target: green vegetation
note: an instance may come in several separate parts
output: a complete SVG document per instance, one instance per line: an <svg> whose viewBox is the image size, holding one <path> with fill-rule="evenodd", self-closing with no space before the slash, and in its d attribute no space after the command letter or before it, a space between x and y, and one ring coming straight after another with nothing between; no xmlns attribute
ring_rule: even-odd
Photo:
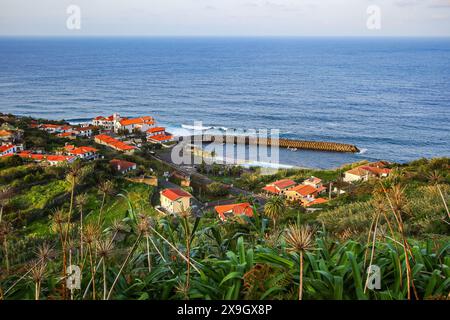
<svg viewBox="0 0 450 320"><path fill-rule="evenodd" d="M288 205L280 198L268 199L263 207L254 202L253 218L237 217L222 223L214 212L207 212L201 217L196 217L188 210L176 216L162 215L150 205L160 190L144 184L133 183L111 170L107 162L114 157L138 163L139 169L129 175L155 174L160 176L169 169L167 165L150 157L148 149L128 157L97 146L106 159L89 162L77 161L70 166L46 167L23 161L16 157L0 160L0 299L74 299L78 300L121 299L430 299L448 299L450 290L450 215L448 209L450 186L450 159L423 159L402 165L392 165L394 172L389 178L353 184L343 195L336 196L318 211ZM241 167L228 172L217 166L204 169L206 174L221 179L226 178L235 185L248 191L259 191L265 184L281 178L289 178L299 182L313 175L329 182L338 183L343 170L285 170L271 176L260 175L258 169L244 172ZM81 290L70 290L61 279L70 264L80 266L82 274ZM381 270L381 289L373 290L368 287L368 267L376 264ZM42 148L59 149L64 140L53 140L44 134L29 143ZM207 198L222 198L227 196L222 184L214 181L204 191ZM235 200L253 202L255 195L249 192Z"/></svg>

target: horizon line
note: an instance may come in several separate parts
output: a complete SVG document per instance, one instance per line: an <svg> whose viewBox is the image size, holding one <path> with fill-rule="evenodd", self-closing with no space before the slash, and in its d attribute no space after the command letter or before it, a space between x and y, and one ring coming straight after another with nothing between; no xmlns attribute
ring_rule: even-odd
<svg viewBox="0 0 450 320"><path fill-rule="evenodd" d="M11 34L0 34L0 38L368 38L366 39L377 38L450 38L450 35L250 35L196 35L130 35L126 35L112 34L108 35L100 34L83 35L75 34L77 35L61 34L18 34L17 35Z"/></svg>

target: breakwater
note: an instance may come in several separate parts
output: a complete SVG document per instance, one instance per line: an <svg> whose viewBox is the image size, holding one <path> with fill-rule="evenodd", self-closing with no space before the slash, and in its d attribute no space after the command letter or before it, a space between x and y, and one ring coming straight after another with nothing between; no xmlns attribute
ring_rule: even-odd
<svg viewBox="0 0 450 320"><path fill-rule="evenodd" d="M205 143L218 142L224 142L238 144L254 145L258 144L270 146L277 145L282 148L309 150L333 152L352 153L356 153L360 151L355 145L332 142L298 140L290 139L280 139L272 141L272 139L249 136L233 135L211 135L206 134L199 136L190 136L191 141L201 141Z"/></svg>

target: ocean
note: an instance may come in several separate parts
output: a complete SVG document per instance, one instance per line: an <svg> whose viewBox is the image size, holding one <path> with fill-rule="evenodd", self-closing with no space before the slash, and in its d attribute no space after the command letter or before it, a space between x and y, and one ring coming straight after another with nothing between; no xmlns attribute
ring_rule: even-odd
<svg viewBox="0 0 450 320"><path fill-rule="evenodd" d="M356 154L347 154L307 151L280 151L280 163L304 167L331 168L355 161L381 159L398 162L405 162L424 157L450 156L450 39L444 38L0 38L0 112L54 119L65 119L75 122L117 112L124 116L152 115L171 132L180 133L197 121L202 121L204 126L244 129L279 129L282 137L309 140L330 141L354 144L363 152Z"/></svg>

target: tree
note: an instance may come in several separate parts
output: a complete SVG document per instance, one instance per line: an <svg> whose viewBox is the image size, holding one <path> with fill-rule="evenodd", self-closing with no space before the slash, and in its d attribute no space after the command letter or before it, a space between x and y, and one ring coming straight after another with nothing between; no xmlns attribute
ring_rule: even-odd
<svg viewBox="0 0 450 320"><path fill-rule="evenodd" d="M275 196L275 197L270 198L267 202L264 207L264 211L265 215L272 219L273 223L275 229L277 221L286 209L285 203L283 198L279 196Z"/></svg>

